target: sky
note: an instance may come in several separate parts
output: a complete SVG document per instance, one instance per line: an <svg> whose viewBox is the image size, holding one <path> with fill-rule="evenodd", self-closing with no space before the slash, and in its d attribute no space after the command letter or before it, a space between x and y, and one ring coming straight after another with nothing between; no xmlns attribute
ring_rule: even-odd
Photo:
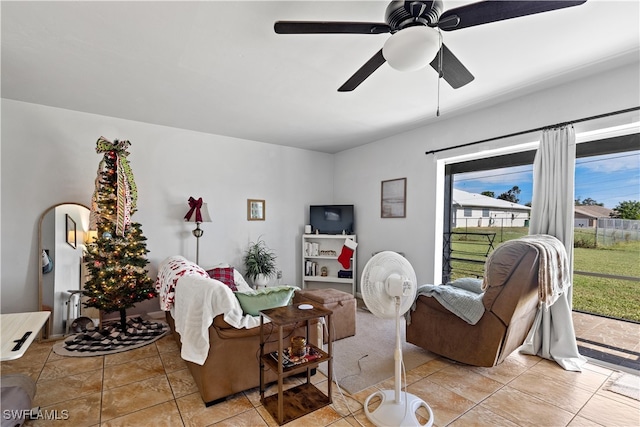
<svg viewBox="0 0 640 427"><path fill-rule="evenodd" d="M621 201L640 201L640 150L621 153L576 159L575 182L575 198L582 200L590 198L610 209L615 208ZM528 165L480 172L473 172L462 174L456 174L454 182L454 188L473 193L480 193L484 191L493 191L496 197L516 185L520 188L519 203L524 204L532 201L532 185L533 165Z"/></svg>

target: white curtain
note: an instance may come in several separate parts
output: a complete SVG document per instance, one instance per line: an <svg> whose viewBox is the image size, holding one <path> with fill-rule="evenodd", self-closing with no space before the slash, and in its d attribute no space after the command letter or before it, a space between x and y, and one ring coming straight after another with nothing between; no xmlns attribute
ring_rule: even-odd
<svg viewBox="0 0 640 427"><path fill-rule="evenodd" d="M575 133L572 125L560 128L545 130L534 161L533 192L531 218L529 234L547 234L557 237L564 245L567 251L572 284L573 258L574 193L575 149ZM527 354L536 354L547 359L554 360L566 370L580 371L586 360L578 351L572 319L572 287L570 286L550 307L540 306L534 323L520 351Z"/></svg>

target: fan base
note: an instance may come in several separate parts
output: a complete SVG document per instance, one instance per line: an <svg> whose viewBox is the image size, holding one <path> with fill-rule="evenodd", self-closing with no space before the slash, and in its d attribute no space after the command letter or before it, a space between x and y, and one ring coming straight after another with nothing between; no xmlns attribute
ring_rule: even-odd
<svg viewBox="0 0 640 427"><path fill-rule="evenodd" d="M391 390L383 390L374 393L367 398L364 405L365 412L368 419L374 424L379 427L398 426L415 426L432 427L434 419L432 410L423 400L412 394L405 392L400 393L401 400L400 404L395 402L395 391ZM425 424L420 424L416 416L416 413L420 407L424 407L427 411L429 415L429 421ZM378 407L373 411L369 413L368 406L369 400L376 396L380 397L382 401Z"/></svg>

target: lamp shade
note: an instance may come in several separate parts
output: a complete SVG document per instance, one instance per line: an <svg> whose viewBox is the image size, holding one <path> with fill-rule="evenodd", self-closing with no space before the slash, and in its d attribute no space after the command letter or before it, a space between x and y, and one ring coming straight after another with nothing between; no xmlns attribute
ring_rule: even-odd
<svg viewBox="0 0 640 427"><path fill-rule="evenodd" d="M207 203L203 203L201 210L202 220L202 222L212 222L210 215L208 211L208 207Z"/></svg>
<svg viewBox="0 0 640 427"><path fill-rule="evenodd" d="M439 39L437 31L427 26L414 26L400 30L387 39L383 47L383 55L385 59L391 67L400 71L414 71L425 67L434 59L439 49Z"/></svg>
<svg viewBox="0 0 640 427"><path fill-rule="evenodd" d="M211 218L209 214L208 209L207 203L199 203L200 206L195 205L191 207L189 211L185 217L185 222L201 223L202 222L211 222Z"/></svg>
<svg viewBox="0 0 640 427"><path fill-rule="evenodd" d="M97 239L97 230L87 230L85 234L85 243L88 244L94 243Z"/></svg>

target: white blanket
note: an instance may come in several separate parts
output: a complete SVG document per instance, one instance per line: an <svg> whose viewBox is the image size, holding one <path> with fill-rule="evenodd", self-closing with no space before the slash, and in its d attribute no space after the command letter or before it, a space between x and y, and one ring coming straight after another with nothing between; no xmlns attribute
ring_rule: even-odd
<svg viewBox="0 0 640 427"><path fill-rule="evenodd" d="M427 284L419 287L417 291L416 300L418 296L423 295L436 298L436 300L451 312L459 317L469 324L474 325L478 322L484 313L485 309L482 301L483 293L478 293L465 289L447 284L448 285L433 285ZM415 309L415 301L412 308L409 312ZM410 317L406 319L410 324Z"/></svg>
<svg viewBox="0 0 640 427"><path fill-rule="evenodd" d="M563 244L554 236L542 234L532 235L524 236L520 238L502 243L501 246L515 244L522 242L534 248L538 251L539 257L538 291L539 301L546 309L555 303L559 296L566 292L571 285L568 259L566 250ZM493 252L488 258L486 262L485 271L489 270Z"/></svg>
<svg viewBox="0 0 640 427"><path fill-rule="evenodd" d="M179 278L175 290L175 304L171 311L175 324L176 331L180 334L182 343L181 358L203 366L209 352L209 334L208 330L216 316L223 314L224 320L232 326L238 328L252 328L260 325L260 318L244 314L239 302L229 287L217 280L196 275L189 275Z"/></svg>
<svg viewBox="0 0 640 427"><path fill-rule="evenodd" d="M155 284L155 288L158 293L161 311L170 311L173 307L175 300L175 289L179 278L188 275L196 275L207 278L209 277L208 273L198 265L189 261L185 258L181 256L172 256L162 261L159 266L158 273Z"/></svg>

